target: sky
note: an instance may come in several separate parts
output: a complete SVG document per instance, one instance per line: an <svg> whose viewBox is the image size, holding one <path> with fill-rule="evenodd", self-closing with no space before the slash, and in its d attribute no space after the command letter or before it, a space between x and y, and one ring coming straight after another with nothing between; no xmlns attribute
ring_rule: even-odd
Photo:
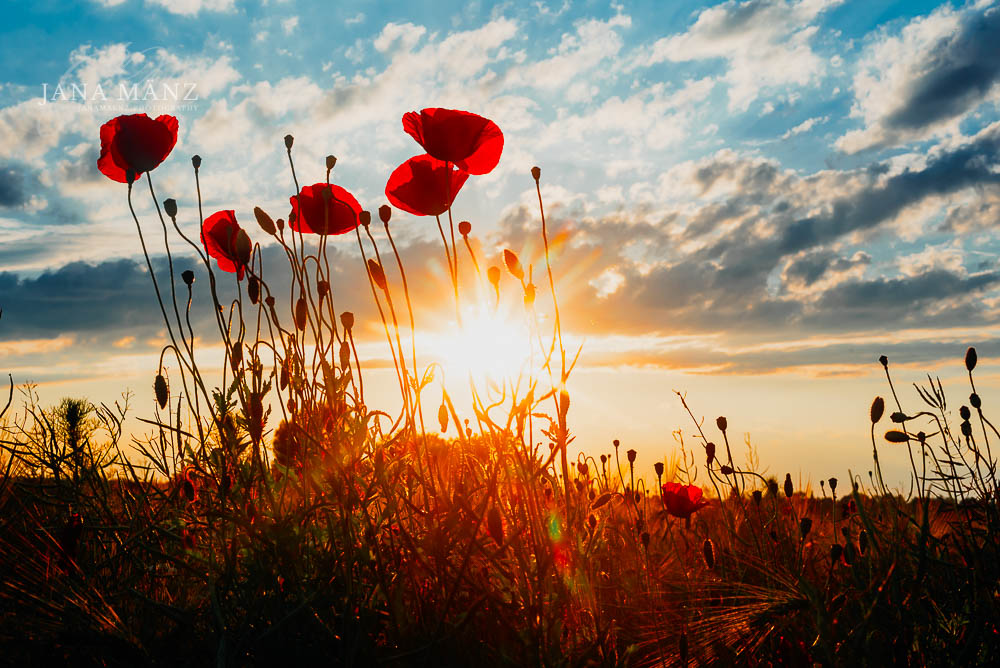
<svg viewBox="0 0 1000 668"><path fill-rule="evenodd" d="M122 187L97 172L100 124L121 113L170 113L180 120L177 147L153 175L158 196L177 198L182 226L197 231L191 154L203 156L202 187L206 210L231 209L253 233L253 206L284 216L293 190L281 137L294 134L296 166L306 183L323 180L325 155L337 155L333 179L372 211L383 203L387 174L421 149L401 129L402 114L429 106L468 110L494 120L505 134L504 155L493 173L471 178L455 203L455 216L472 221L474 245L490 265L509 247L541 272L540 222L530 166L540 165L562 318L570 341L584 346L571 382L573 446L596 456L618 437L649 465L675 449L677 428L690 446L691 424L674 391L685 393L697 417L728 416L732 434L749 434L764 470L812 480L871 469L868 407L876 394L889 395L878 355L889 356L904 409L921 406L912 384L940 374L956 411L969 392L962 361L967 345L978 347L984 408L1000 393L1000 277L996 223L1000 214L1000 8L988 1L962 3L807 0L628 2L284 2L261 0L100 0L73 2L7 0L0 42L0 367L16 384L35 383L44 402L74 394L106 402L131 389L135 414L148 417L154 407L150 385L165 337ZM419 328L432 340L448 327L444 261L433 221L397 212L392 225L415 290ZM350 239L331 243L337 303L359 314L372 367L386 359L356 247ZM151 82L177 90L179 99L119 100L119 87ZM884 444L883 466L901 482L908 466L905 451ZM372 381L392 403L389 371L374 368ZM145 192L136 209L154 235L152 204ZM161 245L152 247L154 272L166 269ZM201 310L195 326L210 323L210 311ZM177 245L175 262L194 261ZM268 259L278 252L258 235Z"/></svg>

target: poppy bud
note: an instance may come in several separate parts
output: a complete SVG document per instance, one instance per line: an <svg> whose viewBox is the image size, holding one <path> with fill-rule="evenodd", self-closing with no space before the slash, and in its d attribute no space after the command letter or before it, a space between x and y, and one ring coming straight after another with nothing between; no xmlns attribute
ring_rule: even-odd
<svg viewBox="0 0 1000 668"><path fill-rule="evenodd" d="M800 536L803 541L807 537L811 530L812 524L811 518L807 517L803 517L800 521Z"/></svg>
<svg viewBox="0 0 1000 668"><path fill-rule="evenodd" d="M487 524L487 528L488 532L498 546L503 546L504 542L504 535L502 518L498 509L494 506L489 509L486 516Z"/></svg>
<svg viewBox="0 0 1000 668"><path fill-rule="evenodd" d="M387 290L387 284L384 272L380 264L375 259L370 259L367 261L369 272L373 280L378 286L383 291Z"/></svg>
<svg viewBox="0 0 1000 668"><path fill-rule="evenodd" d="M969 420L971 416L971 410L966 406L964 405L960 407L960 417L964 420Z"/></svg>
<svg viewBox="0 0 1000 668"><path fill-rule="evenodd" d="M888 365L888 359L885 355L881 355L878 359L878 360L882 365L886 369Z"/></svg>
<svg viewBox="0 0 1000 668"><path fill-rule="evenodd" d="M663 462L656 462L654 465L654 471L658 478L662 477L664 470L664 466Z"/></svg>
<svg viewBox="0 0 1000 668"><path fill-rule="evenodd" d="M195 273L191 270L184 270L181 275L183 282L190 287L195 281Z"/></svg>
<svg viewBox="0 0 1000 668"><path fill-rule="evenodd" d="M859 551L862 556L866 554L868 546L869 538L867 530L863 529L859 532L858 542Z"/></svg>
<svg viewBox="0 0 1000 668"><path fill-rule="evenodd" d="M831 491L834 495L836 494L836 490L838 483L838 479L832 476L829 480L829 484Z"/></svg>
<svg viewBox="0 0 1000 668"><path fill-rule="evenodd" d="M154 394L157 402L161 409L166 409L169 394L168 387L165 377L161 374L157 374L154 381Z"/></svg>
<svg viewBox="0 0 1000 668"><path fill-rule="evenodd" d="M318 295L321 300L329 294L330 290L330 285L328 281L324 280L320 280L317 284L317 291Z"/></svg>
<svg viewBox="0 0 1000 668"><path fill-rule="evenodd" d="M716 421L716 424L719 430L723 432L726 432L728 424L727 419L723 416L719 416Z"/></svg>
<svg viewBox="0 0 1000 668"><path fill-rule="evenodd" d="M261 207L255 207L253 211L258 224L265 233L269 235L276 235L276 230L275 223L267 213Z"/></svg>
<svg viewBox="0 0 1000 668"><path fill-rule="evenodd" d="M531 174L533 178L536 182L540 179L540 174L541 172L539 167L534 165L531 169Z"/></svg>
<svg viewBox="0 0 1000 668"><path fill-rule="evenodd" d="M961 423L961 431L962 435L968 438L972 436L972 429L971 424L967 419Z"/></svg>
<svg viewBox="0 0 1000 668"><path fill-rule="evenodd" d="M760 506L762 499L762 492L759 490L754 490L752 493L752 499L756 506Z"/></svg>
<svg viewBox="0 0 1000 668"><path fill-rule="evenodd" d="M711 466L712 462L714 461L716 449L716 445L712 442L708 442L705 446L706 454L707 461L706 466Z"/></svg>
<svg viewBox="0 0 1000 668"><path fill-rule="evenodd" d="M259 301L260 293L260 287L258 279L252 275L248 281L247 292L251 303L256 305Z"/></svg>
<svg viewBox="0 0 1000 668"><path fill-rule="evenodd" d="M504 261L510 273L519 280L523 280L524 276L524 272L520 262L516 254L512 251L506 248L503 252Z"/></svg>
<svg viewBox="0 0 1000 668"><path fill-rule="evenodd" d="M351 354L350 347L346 340L341 342L339 352L340 365L342 369L347 369L350 365L350 358Z"/></svg>
<svg viewBox="0 0 1000 668"><path fill-rule="evenodd" d="M460 234L464 237L469 235L471 231L471 223L468 221L461 221L458 227Z"/></svg>
<svg viewBox="0 0 1000 668"><path fill-rule="evenodd" d="M250 264L252 249L252 243L249 237L245 231L240 229L237 234L235 241L236 258L240 265L246 266Z"/></svg>
<svg viewBox="0 0 1000 668"><path fill-rule="evenodd" d="M325 160L326 168L328 172L334 168L337 161L336 157L332 155L328 155Z"/></svg>
<svg viewBox="0 0 1000 668"><path fill-rule="evenodd" d="M618 449L620 445L620 443L619 439L614 439L612 443L614 448Z"/></svg>
<svg viewBox="0 0 1000 668"><path fill-rule="evenodd" d="M886 432L885 436L885 440L895 443L902 443L906 442L910 440L908 435L904 432L897 430L891 430Z"/></svg>
<svg viewBox="0 0 1000 668"><path fill-rule="evenodd" d="M904 422L908 419L910 419L905 413L899 411L893 412L890 416L890 418L893 423L900 424Z"/></svg>
<svg viewBox="0 0 1000 668"><path fill-rule="evenodd" d="M308 319L308 308L306 300L304 296L300 296L296 302L294 318L296 327L301 330L305 329Z"/></svg>
<svg viewBox="0 0 1000 668"><path fill-rule="evenodd" d="M169 217L174 218L177 214L177 210L178 212L176 201L172 198L168 198L163 201L163 207L164 211Z"/></svg>
<svg viewBox="0 0 1000 668"><path fill-rule="evenodd" d="M371 213L366 210L362 210L358 215L358 219L360 224L365 227L369 226L371 222Z"/></svg>
<svg viewBox="0 0 1000 668"><path fill-rule="evenodd" d="M715 564L715 558L714 545L710 538L706 538L703 543L703 552L705 563L708 569L713 569Z"/></svg>
<svg viewBox="0 0 1000 668"><path fill-rule="evenodd" d="M491 266L488 268L487 275L488 281L496 288L498 288L501 272L499 268L495 266Z"/></svg>
<svg viewBox="0 0 1000 668"><path fill-rule="evenodd" d="M790 473L786 473L786 476L784 482L784 492L787 498L791 498L794 493L794 487L791 478Z"/></svg>
<svg viewBox="0 0 1000 668"><path fill-rule="evenodd" d="M294 138L291 134L287 134L284 138L284 143L287 150L291 150L292 146L293 146Z"/></svg>
<svg viewBox="0 0 1000 668"><path fill-rule="evenodd" d="M974 347L969 347L966 353L965 359L965 363L966 367L969 372L973 371L976 366L978 358L977 353Z"/></svg>
<svg viewBox="0 0 1000 668"><path fill-rule="evenodd" d="M281 370L279 374L279 387L282 391L286 388L289 382L289 371L287 365L283 364Z"/></svg>
<svg viewBox="0 0 1000 668"><path fill-rule="evenodd" d="M265 301L266 305L272 308L275 306L275 299L272 295L268 295L265 299Z"/></svg>
<svg viewBox="0 0 1000 668"><path fill-rule="evenodd" d="M285 223L284 219L280 218L275 221L275 225L277 229L277 231L283 231Z"/></svg>
<svg viewBox="0 0 1000 668"><path fill-rule="evenodd" d="M235 372L238 372L242 361L242 351L241 347L237 346L232 349L230 358L232 370Z"/></svg>
<svg viewBox="0 0 1000 668"><path fill-rule="evenodd" d="M444 434L447 430L449 421L448 416L449 418L448 409L446 403L443 401L439 408L438 415L441 431Z"/></svg>
<svg viewBox="0 0 1000 668"><path fill-rule="evenodd" d="M348 311L344 311L340 316L341 322L345 330L349 331L353 328L354 324L354 314Z"/></svg>
<svg viewBox="0 0 1000 668"><path fill-rule="evenodd" d="M981 398L977 393L973 392L970 396L970 402L972 406L978 410L981 408Z"/></svg>
<svg viewBox="0 0 1000 668"><path fill-rule="evenodd" d="M629 464L634 464L637 454L636 450L630 448L626 453Z"/></svg>
<svg viewBox="0 0 1000 668"><path fill-rule="evenodd" d="M727 476L732 475L734 471L733 468L727 465L724 465L720 467L720 473Z"/></svg>
<svg viewBox="0 0 1000 668"><path fill-rule="evenodd" d="M880 420L884 412L884 402L883 397L877 396L871 405L870 414L871 423L874 424Z"/></svg>
<svg viewBox="0 0 1000 668"><path fill-rule="evenodd" d="M379 218L384 224L388 224L391 219L392 210L390 206L386 205L381 205L378 210Z"/></svg>
<svg viewBox="0 0 1000 668"><path fill-rule="evenodd" d="M536 295L536 289L534 283L530 283L525 286L524 291L524 300L525 306L529 307L533 305Z"/></svg>

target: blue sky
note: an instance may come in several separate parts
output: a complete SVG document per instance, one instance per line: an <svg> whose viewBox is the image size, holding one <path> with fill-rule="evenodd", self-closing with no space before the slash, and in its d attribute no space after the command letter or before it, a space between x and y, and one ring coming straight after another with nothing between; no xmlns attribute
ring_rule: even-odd
<svg viewBox="0 0 1000 668"><path fill-rule="evenodd" d="M496 120L507 138L501 165L487 177L477 177L462 191L456 214L472 221L479 244L488 259L510 246L537 260L537 214L531 207L530 165L543 167L543 190L555 228L565 233L557 260L565 273L560 287L571 329L587 340L584 365L597 373L633 374L638 393L657 387L669 403L669 387L702 387L713 395L758 376L771 400L748 388L730 401L746 408L747 428L777 438L815 439L817 433L855 436L839 426L812 430L751 423L755 414L808 388L815 403L841 406L850 391L862 418L872 392L883 391L873 360L882 352L918 370L956 367L967 344L978 345L982 358L1000 353L1000 11L995 2L840 2L836 0L751 0L749 2L246 2L239 0L8 2L0 41L0 362L19 382L126 378L138 372L163 340L121 188L97 173L98 127L121 110L97 109L91 99L51 99L57 84L117 85L149 79L194 87L197 100L168 111L180 119L180 139L172 156L153 175L161 197L172 196L190 208L194 197L188 156L204 157L203 182L208 210L232 208L243 222L259 204L278 217L292 189L280 137L291 131L304 182L321 181L324 155L338 156L334 179L374 210L383 200L383 183L394 166L419 150L399 126L404 112L428 106L467 109ZM426 220L399 219L405 258L434 274L433 229ZM367 312L345 269L340 286L353 310ZM436 302L433 281L421 296L429 314ZM355 252L349 244L336 248L347 267ZM822 385L820 378L852 379L853 385ZM147 103L129 109L161 113ZM43 83L51 98L41 106Z"/></svg>

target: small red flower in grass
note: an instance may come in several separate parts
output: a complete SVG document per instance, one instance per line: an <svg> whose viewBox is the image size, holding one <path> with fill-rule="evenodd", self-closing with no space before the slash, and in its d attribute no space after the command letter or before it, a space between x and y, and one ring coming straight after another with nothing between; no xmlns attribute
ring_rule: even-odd
<svg viewBox="0 0 1000 668"><path fill-rule="evenodd" d="M687 519L699 509L709 504L701 499L703 492L700 487L693 485L684 485L669 481L662 486L663 498L668 513L676 517Z"/></svg>
<svg viewBox="0 0 1000 668"><path fill-rule="evenodd" d="M387 183L385 191L387 197L393 206L413 214L435 216L443 213L448 210L469 176L468 172L450 167L448 164L429 155L425 154L409 159L393 171Z"/></svg>
<svg viewBox="0 0 1000 668"><path fill-rule="evenodd" d="M501 156L504 140L502 132L494 122L481 116L465 111L427 107L420 112L407 112L402 119L403 128L432 156L440 160L449 162L474 175L487 174L495 168Z"/></svg>
<svg viewBox="0 0 1000 668"><path fill-rule="evenodd" d="M221 270L232 273L237 273L238 280L242 280L246 267L249 263L250 257L251 243L249 237L236 220L234 210L223 210L213 214L204 221L201 238L208 254L217 260L218 266Z"/></svg>
<svg viewBox="0 0 1000 668"><path fill-rule="evenodd" d="M344 234L354 230L359 224L359 215L363 209L351 193L339 186L325 183L318 183L302 188L298 196L291 196L292 215L288 217L293 230L306 233L325 234Z"/></svg>
<svg viewBox="0 0 1000 668"><path fill-rule="evenodd" d="M100 171L109 178L117 182L128 183L128 170L134 172L134 178L157 167L171 152L177 141L178 121L174 116L162 115L153 120L143 113L119 116L105 123L100 129L101 151L97 164Z"/></svg>

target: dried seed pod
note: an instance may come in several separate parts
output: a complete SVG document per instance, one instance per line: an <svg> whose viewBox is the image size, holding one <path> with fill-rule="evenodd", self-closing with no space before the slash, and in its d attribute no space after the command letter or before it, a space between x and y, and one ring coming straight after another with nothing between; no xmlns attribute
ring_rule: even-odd
<svg viewBox="0 0 1000 668"><path fill-rule="evenodd" d="M370 211L362 210L358 215L358 219L360 224L366 228L370 225L371 221L371 215Z"/></svg>
<svg viewBox="0 0 1000 668"><path fill-rule="evenodd" d="M369 259L367 262L370 275L378 287L384 291L387 291L387 284L384 272L380 264L374 259Z"/></svg>
<svg viewBox="0 0 1000 668"><path fill-rule="evenodd" d="M354 325L354 314L348 311L344 311L340 316L341 322L345 330L351 331Z"/></svg>
<svg viewBox="0 0 1000 668"><path fill-rule="evenodd" d="M176 201L172 198L168 198L163 201L163 207L164 211L168 216L172 218L176 217L178 211Z"/></svg>
<svg viewBox="0 0 1000 668"><path fill-rule="evenodd" d="M195 281L195 273L191 270L184 270L181 275L182 277L182 281L189 287L193 285Z"/></svg>
<svg viewBox="0 0 1000 668"><path fill-rule="evenodd" d="M332 155L327 155L325 161L326 168L328 172L332 170L335 166L337 161L336 157Z"/></svg>
<svg viewBox="0 0 1000 668"><path fill-rule="evenodd" d="M982 405L980 396L974 392L970 396L970 404L979 411Z"/></svg>
<svg viewBox="0 0 1000 668"><path fill-rule="evenodd" d="M759 490L754 490L752 493L752 499L756 506L760 506L762 499L762 492Z"/></svg>
<svg viewBox="0 0 1000 668"><path fill-rule="evenodd" d="M637 451L633 449L629 449L626 453L627 459L630 464L634 464L637 456Z"/></svg>
<svg viewBox="0 0 1000 668"><path fill-rule="evenodd" d="M253 211L258 224L265 233L272 236L276 234L277 230L274 222L270 216L260 207L255 207Z"/></svg>
<svg viewBox="0 0 1000 668"><path fill-rule="evenodd" d="M715 556L714 545L710 538L706 538L703 543L703 553L706 566L710 570L714 569L715 561Z"/></svg>
<svg viewBox="0 0 1000 668"><path fill-rule="evenodd" d="M202 158L198 155L194 155L191 159L192 164L195 170L199 169L202 163Z"/></svg>
<svg viewBox="0 0 1000 668"><path fill-rule="evenodd" d="M378 210L379 217L383 224L387 224L391 219L392 210L390 206L386 205L381 205Z"/></svg>
<svg viewBox="0 0 1000 668"><path fill-rule="evenodd" d="M509 271L514 277L520 281L524 279L524 271L517 255L512 251L506 248L503 252L504 261Z"/></svg>
<svg viewBox="0 0 1000 668"><path fill-rule="evenodd" d="M884 368L887 368L888 364L888 358L884 355L882 355L877 359Z"/></svg>
<svg viewBox="0 0 1000 668"><path fill-rule="evenodd" d="M831 477L828 482L832 493L836 495L836 491L838 483L838 479L835 477Z"/></svg>
<svg viewBox="0 0 1000 668"><path fill-rule="evenodd" d="M154 394L157 402L161 409L165 409L169 398L169 394L167 382L165 378L162 374L157 374L154 381Z"/></svg>
<svg viewBox="0 0 1000 668"><path fill-rule="evenodd" d="M664 470L664 466L663 462L656 462L654 465L654 471L658 478L662 477Z"/></svg>
<svg viewBox="0 0 1000 668"><path fill-rule="evenodd" d="M707 463L706 462L706 466L711 466L715 458L716 449L716 445L712 442L708 442L705 446Z"/></svg>
<svg viewBox="0 0 1000 668"><path fill-rule="evenodd" d="M324 280L320 280L317 284L317 293L320 300L322 300L329 294L330 290L330 285L328 281Z"/></svg>
<svg viewBox="0 0 1000 668"><path fill-rule="evenodd" d="M291 150L294 142L294 138L291 134L287 134L284 138L284 144L287 150Z"/></svg>
<svg viewBox="0 0 1000 668"><path fill-rule="evenodd" d="M727 419L723 416L717 417L716 424L720 431L725 432L727 431L728 424Z"/></svg>
<svg viewBox="0 0 1000 668"><path fill-rule="evenodd" d="M300 296L296 303L294 316L297 329L301 330L305 330L308 320L308 307L307 302L304 296Z"/></svg>
<svg viewBox="0 0 1000 668"><path fill-rule="evenodd" d="M463 237L467 237L471 231L471 223L468 221L460 221L458 228L460 233Z"/></svg>
<svg viewBox="0 0 1000 668"><path fill-rule="evenodd" d="M791 498L794 493L794 488L790 474L791 473L786 473L784 484L784 492L787 498Z"/></svg>
<svg viewBox="0 0 1000 668"><path fill-rule="evenodd" d="M972 436L972 428L971 424L967 419L960 424L962 435L968 438Z"/></svg>
<svg viewBox="0 0 1000 668"><path fill-rule="evenodd" d="M970 409L966 406L962 405L959 412L962 420L969 420L971 417L971 413Z"/></svg>
<svg viewBox="0 0 1000 668"><path fill-rule="evenodd" d="M726 476L734 474L734 469L730 466L726 465L720 466L720 473Z"/></svg>
<svg viewBox="0 0 1000 668"><path fill-rule="evenodd" d="M800 521L800 536L803 541L806 538L810 532L812 527L812 522L811 518L807 517L803 517Z"/></svg>
<svg viewBox="0 0 1000 668"><path fill-rule="evenodd" d="M533 178L536 182L540 179L541 169L537 166L533 166L531 169L531 174Z"/></svg>
<svg viewBox="0 0 1000 668"><path fill-rule="evenodd" d="M231 367L234 372L238 372L243 358L242 349L238 343L231 351L230 359Z"/></svg>
<svg viewBox="0 0 1000 668"><path fill-rule="evenodd" d="M867 530L863 529L859 532L858 542L859 552L863 557L867 552L869 540L869 536Z"/></svg>
<svg viewBox="0 0 1000 668"><path fill-rule="evenodd" d="M885 406L883 397L877 396L873 401L870 410L870 415L871 423L874 424L878 422L883 415Z"/></svg>

